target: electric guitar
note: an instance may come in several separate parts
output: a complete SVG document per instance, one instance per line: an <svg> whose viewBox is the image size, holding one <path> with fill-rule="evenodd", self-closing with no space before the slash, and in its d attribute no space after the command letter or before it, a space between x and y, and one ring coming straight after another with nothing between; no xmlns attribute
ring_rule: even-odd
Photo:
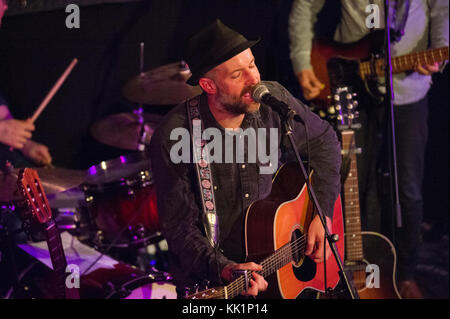
<svg viewBox="0 0 450 319"><path fill-rule="evenodd" d="M354 119L358 116L355 110L356 106L353 100L353 95L347 87L338 87L333 93L333 103L332 107L336 112L331 112L337 123L336 130L340 132L342 144L343 168L341 175L345 177L343 184L344 214L345 242L345 256L344 269L352 273L355 287L358 291L360 299L392 299L401 298L396 285L396 251L391 241L383 235L376 232L361 231L361 222L359 200L358 176L356 155L360 150L356 149L354 132L359 126Z"/></svg>
<svg viewBox="0 0 450 319"><path fill-rule="evenodd" d="M305 182L297 163L287 163L280 168L275 176L270 195L265 199L254 202L247 210L245 221L245 239L247 260L260 263L263 268L259 273L269 282L268 290L258 295L263 298L278 298L293 299L299 296L305 289L310 288L319 291L324 291L324 279L323 263L317 264L304 254L308 229L313 217L312 204L309 199L308 193ZM232 299L241 293L246 287L246 280L244 274L225 286L212 288L186 296L185 299ZM340 237L336 243L340 256L344 249L342 212L340 197L335 202L333 217L332 231ZM338 265L332 255L326 262L327 287L335 288L339 282ZM251 277L251 272L246 275Z"/></svg>
<svg viewBox="0 0 450 319"><path fill-rule="evenodd" d="M378 30L371 33L357 42L349 43L342 43L322 39L318 39L313 42L311 54L311 63L315 74L319 81L325 85L318 97L311 101L316 109L323 109L329 106L329 100L328 98L331 94L331 88L336 87L344 82L348 85L352 85L354 89L364 89L370 93L374 97L380 98L380 94L378 91L378 77L384 75L384 60L377 55L377 50L383 47L384 35L384 30ZM392 74L413 70L417 64L431 64L437 62L441 62L449 59L449 47L447 46L395 57L392 58Z"/></svg>
<svg viewBox="0 0 450 319"><path fill-rule="evenodd" d="M68 274L66 271L67 263L59 231L55 222L52 217L52 212L43 188L36 170L30 168L26 168L19 171L18 184L26 200L28 207L31 212L33 217L37 219L38 222L44 226L48 248L55 276L55 289L54 294L56 299L79 299L78 288L67 288L65 281Z"/></svg>

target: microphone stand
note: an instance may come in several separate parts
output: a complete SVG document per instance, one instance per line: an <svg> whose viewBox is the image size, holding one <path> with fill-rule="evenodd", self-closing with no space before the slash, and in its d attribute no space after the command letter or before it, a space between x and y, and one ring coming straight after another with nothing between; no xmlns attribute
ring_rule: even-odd
<svg viewBox="0 0 450 319"><path fill-rule="evenodd" d="M339 268L339 275L342 282L350 295L351 299L359 299L359 296L351 284L344 270L341 258L337 249L336 243L339 239L338 234L330 234L325 217L321 209L313 189L310 184L308 175L295 143L293 135L293 129L291 124L292 120L305 124L298 114L287 105L287 109L274 108L280 116L281 122L284 127L285 135L288 136L290 143L301 169L308 190L314 206L321 220L325 233L325 237L328 242L333 254ZM324 290L327 294L327 289Z"/></svg>
<svg viewBox="0 0 450 319"><path fill-rule="evenodd" d="M388 148L391 152L389 167L390 173L393 178L391 187L394 187L394 200L391 194L391 206L395 213L397 229L402 227L402 222L401 209L399 199L399 197L397 167L396 144L395 138L394 109L393 101L394 99L393 80L392 73L391 44L391 21L389 11L389 0L385 0L385 77L386 95L385 100L386 104L387 122L389 132L388 137Z"/></svg>

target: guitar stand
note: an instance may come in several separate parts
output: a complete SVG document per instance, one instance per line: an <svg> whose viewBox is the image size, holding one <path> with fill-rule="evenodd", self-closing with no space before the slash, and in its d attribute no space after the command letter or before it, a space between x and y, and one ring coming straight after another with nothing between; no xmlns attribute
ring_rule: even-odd
<svg viewBox="0 0 450 319"><path fill-rule="evenodd" d="M303 123L305 126L307 139L308 139L307 126L297 113L288 106L286 104L286 109L281 110L275 109L279 115L284 128L285 135L288 136L291 145L301 169L304 179L315 209L319 216L325 232L326 241L327 240L331 249L339 269L339 276L351 299L359 299L358 293L351 283L346 273L345 273L341 258L337 249L336 244L340 237L336 234L330 234L329 230L326 223L326 220L318 202L314 191L310 184L308 175L295 143L293 135L293 129L291 123L293 119L298 122ZM329 288L325 287L325 292L329 292ZM325 283L326 281L326 271L325 273ZM325 266L326 264L326 260L324 260Z"/></svg>

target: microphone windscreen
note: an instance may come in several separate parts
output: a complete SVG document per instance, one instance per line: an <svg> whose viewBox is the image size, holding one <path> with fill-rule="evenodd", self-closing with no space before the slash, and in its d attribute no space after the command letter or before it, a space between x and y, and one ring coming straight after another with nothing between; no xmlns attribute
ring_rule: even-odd
<svg viewBox="0 0 450 319"><path fill-rule="evenodd" d="M267 87L263 84L259 83L260 84L255 85L252 90L252 98L257 102L261 102L262 97L267 94L269 93L269 91Z"/></svg>

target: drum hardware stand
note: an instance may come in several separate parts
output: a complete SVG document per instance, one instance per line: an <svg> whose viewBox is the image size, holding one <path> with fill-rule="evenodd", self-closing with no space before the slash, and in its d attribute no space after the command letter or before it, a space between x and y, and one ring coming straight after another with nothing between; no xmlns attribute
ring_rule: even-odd
<svg viewBox="0 0 450 319"><path fill-rule="evenodd" d="M142 201L139 206L134 213L134 214L130 220L129 220L128 224L123 227L119 232L114 240L107 246L105 250L102 250L100 254L86 269L81 275L83 275L87 273L99 260L113 248L120 239L123 233L130 227L134 220L138 217L143 205L145 204L145 201Z"/></svg>
<svg viewBox="0 0 450 319"><path fill-rule="evenodd" d="M148 135L145 129L145 127L143 115L143 108L142 103L138 103L138 109L132 112L138 116L138 121L140 125L140 131L138 143L138 151L145 151L146 147L146 140L148 139ZM144 42L140 42L140 58L139 73L141 77L143 77L145 73L144 72Z"/></svg>

